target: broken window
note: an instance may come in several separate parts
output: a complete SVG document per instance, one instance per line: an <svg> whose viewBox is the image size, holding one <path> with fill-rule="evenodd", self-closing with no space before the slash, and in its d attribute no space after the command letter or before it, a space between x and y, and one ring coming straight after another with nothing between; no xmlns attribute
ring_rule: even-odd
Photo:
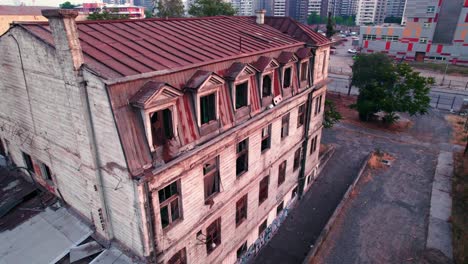
<svg viewBox="0 0 468 264"><path fill-rule="evenodd" d="M271 124L262 129L261 149L261 152L263 152L268 149L270 148L271 140L271 135L270 137L271 131Z"/></svg>
<svg viewBox="0 0 468 264"><path fill-rule="evenodd" d="M218 168L219 166L218 157L215 157L204 164L203 167L204 181L205 199L209 198L213 195L219 192L220 181L220 177Z"/></svg>
<svg viewBox="0 0 468 264"><path fill-rule="evenodd" d="M240 225L246 218L247 220L247 194L246 194L236 202L236 226Z"/></svg>
<svg viewBox="0 0 468 264"><path fill-rule="evenodd" d="M238 109L240 108L248 105L248 82L243 82L245 83L237 84L235 87L235 99L236 109Z"/></svg>
<svg viewBox="0 0 468 264"><path fill-rule="evenodd" d="M210 254L216 247L220 245L221 241L221 218L218 218L211 224L207 227L206 232L206 245L207 253Z"/></svg>
<svg viewBox="0 0 468 264"><path fill-rule="evenodd" d="M26 153L22 152L22 154L25 164L26 168L31 172L34 172L34 168L32 159L30 155Z"/></svg>
<svg viewBox="0 0 468 264"><path fill-rule="evenodd" d="M237 144L236 153L236 175L239 176L248 170L248 139L244 139L244 140L240 142Z"/></svg>
<svg viewBox="0 0 468 264"><path fill-rule="evenodd" d="M267 227L267 219L265 219L261 224L259 227L258 231L259 235L260 237L261 235Z"/></svg>
<svg viewBox="0 0 468 264"><path fill-rule="evenodd" d="M247 250L247 241L245 241L239 248L236 253L238 261L241 257L242 257Z"/></svg>
<svg viewBox="0 0 468 264"><path fill-rule="evenodd" d="M171 264L185 264L187 263L186 254L186 250L187 249L183 248L170 258L168 262L166 263Z"/></svg>
<svg viewBox="0 0 468 264"><path fill-rule="evenodd" d="M298 148L295 152L294 158L293 171L295 171L300 167L301 157L302 148Z"/></svg>
<svg viewBox="0 0 468 264"><path fill-rule="evenodd" d="M314 153L316 151L317 145L317 135L313 138L312 138L311 142L310 155Z"/></svg>
<svg viewBox="0 0 468 264"><path fill-rule="evenodd" d="M268 198L268 192L269 180L269 176L266 176L260 181L259 186L259 205Z"/></svg>
<svg viewBox="0 0 468 264"><path fill-rule="evenodd" d="M291 199L293 199L297 194L297 185L292 191L291 195Z"/></svg>
<svg viewBox="0 0 468 264"><path fill-rule="evenodd" d="M315 107L315 115L319 114L321 111L322 99L322 95L321 95L317 97L316 96L315 102L316 100Z"/></svg>
<svg viewBox="0 0 468 264"><path fill-rule="evenodd" d="M150 116L151 127L153 146L160 146L164 145L167 141L173 139L174 135L173 125L171 109L167 108L162 110L151 113Z"/></svg>
<svg viewBox="0 0 468 264"><path fill-rule="evenodd" d="M263 75L262 90L262 97L267 97L271 95L272 93L271 89L272 85L272 80L270 75L265 75L264 77Z"/></svg>
<svg viewBox="0 0 468 264"><path fill-rule="evenodd" d="M305 104L301 104L303 105L300 105L298 109L297 126L298 128L302 126L303 124L304 126L305 118Z"/></svg>
<svg viewBox="0 0 468 264"><path fill-rule="evenodd" d="M208 123L213 120L216 120L216 95L217 94L213 93L208 95L200 97L200 107L201 123L202 125Z"/></svg>
<svg viewBox="0 0 468 264"><path fill-rule="evenodd" d="M277 215L278 216L284 208L284 201L281 201L281 202L277 207L276 211Z"/></svg>
<svg viewBox="0 0 468 264"><path fill-rule="evenodd" d="M284 83L283 87L285 88L289 88L291 85L292 72L291 67L289 67L284 70Z"/></svg>
<svg viewBox="0 0 468 264"><path fill-rule="evenodd" d="M286 173L286 169L287 161L285 160L279 165L278 174L278 186L280 186L285 180Z"/></svg>
<svg viewBox="0 0 468 264"><path fill-rule="evenodd" d="M303 62L302 64L301 62L301 81L305 81L307 80L307 76L308 64L307 62Z"/></svg>
<svg viewBox="0 0 468 264"><path fill-rule="evenodd" d="M281 134L281 139L285 138L289 133L289 113L282 117Z"/></svg>
<svg viewBox="0 0 468 264"><path fill-rule="evenodd" d="M172 183L164 188L158 191L159 200L160 206L160 211L162 227L164 228L168 226L181 217L179 202L179 182L177 181Z"/></svg>
<svg viewBox="0 0 468 264"><path fill-rule="evenodd" d="M51 171L50 171L49 167L45 164L41 164L41 167L42 175L45 180L52 181Z"/></svg>

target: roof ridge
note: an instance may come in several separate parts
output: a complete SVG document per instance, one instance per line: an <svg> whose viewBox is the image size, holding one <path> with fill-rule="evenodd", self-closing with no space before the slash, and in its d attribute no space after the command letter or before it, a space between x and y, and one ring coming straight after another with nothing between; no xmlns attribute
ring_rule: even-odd
<svg viewBox="0 0 468 264"><path fill-rule="evenodd" d="M210 20L225 19L229 17L225 16L210 16L208 17L182 17L160 18L156 18L134 19L127 19L105 20L88 20L76 21L77 24L95 24L110 23L131 22L140 22L145 21L143 22L158 21L182 21L203 20Z"/></svg>

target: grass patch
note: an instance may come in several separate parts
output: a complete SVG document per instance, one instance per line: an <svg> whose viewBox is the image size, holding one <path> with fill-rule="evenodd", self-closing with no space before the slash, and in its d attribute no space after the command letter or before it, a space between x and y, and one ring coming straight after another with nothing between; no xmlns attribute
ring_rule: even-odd
<svg viewBox="0 0 468 264"><path fill-rule="evenodd" d="M452 128L452 137L451 141L452 143L460 145L465 146L466 143L468 138L468 134L465 130L464 128L465 126L465 122L467 122L467 117L456 115L451 115L453 114L449 115L446 115L445 118L451 126Z"/></svg>
<svg viewBox="0 0 468 264"><path fill-rule="evenodd" d="M419 62L414 62L409 62L409 64L414 68L418 69L429 70L441 73L444 73L446 66L447 68L447 74L449 74L468 75L468 67L464 66L456 65L449 64L448 67L446 65L445 63L441 63Z"/></svg>
<svg viewBox="0 0 468 264"><path fill-rule="evenodd" d="M458 153L455 153L455 163L453 183L452 182L453 193L452 197L453 201L452 215L451 219L452 223L453 239L453 251L455 263L468 263L468 186L468 156L463 156L462 152Z"/></svg>

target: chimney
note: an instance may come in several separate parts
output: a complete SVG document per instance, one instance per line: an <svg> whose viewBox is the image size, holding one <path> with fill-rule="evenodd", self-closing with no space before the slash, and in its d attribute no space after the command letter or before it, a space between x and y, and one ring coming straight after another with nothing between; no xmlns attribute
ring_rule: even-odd
<svg viewBox="0 0 468 264"><path fill-rule="evenodd" d="M259 24L264 24L266 10L264 9L260 9L262 10L258 10L254 13L256 13L256 23Z"/></svg>
<svg viewBox="0 0 468 264"><path fill-rule="evenodd" d="M48 19L50 28L51 29L57 53L65 65L71 63L76 72L84 62L75 19L78 15L77 10L67 9L42 9L42 15Z"/></svg>

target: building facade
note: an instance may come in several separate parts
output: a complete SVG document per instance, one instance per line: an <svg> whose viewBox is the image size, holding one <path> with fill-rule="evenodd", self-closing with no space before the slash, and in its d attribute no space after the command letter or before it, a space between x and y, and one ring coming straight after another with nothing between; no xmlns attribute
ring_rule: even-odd
<svg viewBox="0 0 468 264"><path fill-rule="evenodd" d="M377 24L382 24L385 18L386 4L386 0L358 0L357 5L356 21L356 25Z"/></svg>
<svg viewBox="0 0 468 264"><path fill-rule="evenodd" d="M330 44L327 39L289 18L239 17L221 17L108 21L75 21L77 14L74 10L43 10L50 23L21 23L12 25L8 35L0 36L0 47L4 52L0 65L0 139L3 151L16 166L27 167L43 188L55 194L96 229L96 236L121 246L152 263L236 263L278 215L308 189L316 177L322 128Z"/></svg>
<svg viewBox="0 0 468 264"><path fill-rule="evenodd" d="M231 0L231 3L233 7L237 10L237 15L242 16L250 16L254 15L254 11L255 4L253 0Z"/></svg>
<svg viewBox="0 0 468 264"><path fill-rule="evenodd" d="M114 15L124 15L131 19L140 19L145 18L145 7L141 6L136 6L128 4L119 4L97 3L84 3L74 9L79 12L78 20L85 20L91 14L96 12L99 13L106 11Z"/></svg>
<svg viewBox="0 0 468 264"><path fill-rule="evenodd" d="M403 21L403 25L362 26L360 32L360 40L362 51L367 53L378 52L388 53L392 57L399 59L422 61L445 61L455 64L468 64L468 2L460 0L446 1L430 0L408 0L406 6Z"/></svg>

